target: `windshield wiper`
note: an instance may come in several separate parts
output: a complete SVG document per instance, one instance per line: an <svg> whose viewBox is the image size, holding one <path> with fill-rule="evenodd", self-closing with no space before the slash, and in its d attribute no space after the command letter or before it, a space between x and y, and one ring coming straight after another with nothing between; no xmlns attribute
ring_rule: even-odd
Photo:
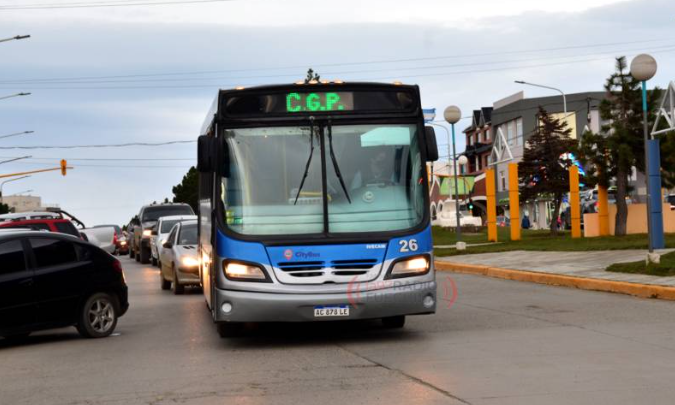
<svg viewBox="0 0 675 405"><path fill-rule="evenodd" d="M310 117L310 149L311 147L310 153L301 182L299 187L295 198L294 205L296 205L309 171L313 155L314 147L314 117Z"/></svg>
<svg viewBox="0 0 675 405"><path fill-rule="evenodd" d="M351 200L339 168L337 160L335 156L332 141L332 124L330 118L327 123L329 146L329 151L335 172L340 182L342 188L349 203L351 204Z"/></svg>

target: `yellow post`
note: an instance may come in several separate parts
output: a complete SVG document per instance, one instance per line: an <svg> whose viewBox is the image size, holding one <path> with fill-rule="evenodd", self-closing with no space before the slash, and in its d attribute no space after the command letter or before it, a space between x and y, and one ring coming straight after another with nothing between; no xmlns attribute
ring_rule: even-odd
<svg viewBox="0 0 675 405"><path fill-rule="evenodd" d="M511 234L511 240L516 241L521 239L520 209L519 204L519 194L518 167L518 163L511 163L508 165L509 181L509 202L511 215L510 219L511 221L511 226L510 230Z"/></svg>
<svg viewBox="0 0 675 405"><path fill-rule="evenodd" d="M577 165L572 165L569 169L570 198L570 208L572 232L572 238L580 238L581 236L580 202L579 195L579 174Z"/></svg>
<svg viewBox="0 0 675 405"><path fill-rule="evenodd" d="M495 174L494 169L488 169L485 173L487 205L487 219L488 237L488 241L493 242L497 242L496 206Z"/></svg>
<svg viewBox="0 0 675 405"><path fill-rule="evenodd" d="M609 236L609 225L608 202L608 196L606 187L598 186L598 202L599 224L599 236Z"/></svg>

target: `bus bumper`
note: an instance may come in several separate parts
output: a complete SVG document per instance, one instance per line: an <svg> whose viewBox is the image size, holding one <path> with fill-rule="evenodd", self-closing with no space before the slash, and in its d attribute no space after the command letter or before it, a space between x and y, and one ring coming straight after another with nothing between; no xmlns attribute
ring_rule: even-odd
<svg viewBox="0 0 675 405"><path fill-rule="evenodd" d="M435 280L414 284L407 284L367 291L358 291L336 294L300 294L266 293L216 289L214 315L215 322L294 322L373 319L404 315L427 314L435 313L437 297ZM324 306L349 306L349 316L315 317L314 308Z"/></svg>

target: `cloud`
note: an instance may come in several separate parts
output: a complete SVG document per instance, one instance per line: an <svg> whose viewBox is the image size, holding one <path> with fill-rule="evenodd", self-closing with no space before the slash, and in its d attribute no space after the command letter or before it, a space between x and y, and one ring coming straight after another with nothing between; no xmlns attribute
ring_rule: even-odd
<svg viewBox="0 0 675 405"><path fill-rule="evenodd" d="M527 1L518 3L489 0L469 2L342 2L331 7L303 1L241 1L213 7L179 7L82 11L0 13L2 32L32 34L32 39L0 44L3 62L0 66L0 95L25 90L35 93L29 97L0 101L0 134L32 129L36 134L0 141L0 145L99 143L170 140L195 138L218 87L295 81L303 76L307 67L315 67L324 77L351 80L395 80L420 84L424 106L442 108L457 103L468 116L471 111L524 88L512 82L521 79L560 87L569 93L601 89L605 78L613 69L613 56L651 50L662 66L652 83L665 86L672 77L674 39L670 41L675 4L665 0L624 2L602 0L557 2ZM123 163L93 162L117 167L79 167L65 178L56 174L33 176L21 189L32 188L47 201L81 209L85 222L126 222L142 204L170 196L172 186L179 182L190 162L182 161L157 163L137 161ZM194 158L193 145L145 149L52 151L33 151L34 157ZM6 83L13 80L135 75L156 75L97 79ZM42 167L20 163L2 166L3 171ZM551 92L527 88L526 96L545 96ZM134 166L172 164L175 168L143 168ZM440 150L445 150L445 134L439 137ZM0 151L4 157L21 153ZM388 61L379 63L353 64L363 62ZM464 143L459 135L459 151ZM594 47L588 45L618 43Z"/></svg>

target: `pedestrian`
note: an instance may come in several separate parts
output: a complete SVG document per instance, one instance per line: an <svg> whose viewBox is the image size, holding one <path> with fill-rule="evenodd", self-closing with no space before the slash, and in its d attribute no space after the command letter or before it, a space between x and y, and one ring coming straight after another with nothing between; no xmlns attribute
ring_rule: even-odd
<svg viewBox="0 0 675 405"><path fill-rule="evenodd" d="M529 216L526 214L525 214L521 222L521 228L524 229L529 229L531 225L530 222Z"/></svg>

